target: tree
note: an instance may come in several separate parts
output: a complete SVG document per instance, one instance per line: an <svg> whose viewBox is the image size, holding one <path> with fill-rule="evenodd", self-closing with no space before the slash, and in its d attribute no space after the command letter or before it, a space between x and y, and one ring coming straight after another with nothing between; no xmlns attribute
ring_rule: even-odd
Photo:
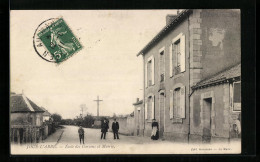
<svg viewBox="0 0 260 162"><path fill-rule="evenodd" d="M61 122L62 118L61 115L60 115L56 113L54 114L51 115L51 116L54 122Z"/></svg>
<svg viewBox="0 0 260 162"><path fill-rule="evenodd" d="M93 123L94 123L94 118L90 115L86 115L88 116L85 116L82 123L84 127L91 128Z"/></svg>

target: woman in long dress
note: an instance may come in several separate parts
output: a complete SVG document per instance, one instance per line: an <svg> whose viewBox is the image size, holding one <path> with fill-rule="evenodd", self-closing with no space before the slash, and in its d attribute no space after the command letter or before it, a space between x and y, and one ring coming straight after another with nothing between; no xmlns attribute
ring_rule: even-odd
<svg viewBox="0 0 260 162"><path fill-rule="evenodd" d="M151 139L154 140L158 140L159 138L159 129L158 122L156 122L156 119L153 119L152 124L152 130Z"/></svg>

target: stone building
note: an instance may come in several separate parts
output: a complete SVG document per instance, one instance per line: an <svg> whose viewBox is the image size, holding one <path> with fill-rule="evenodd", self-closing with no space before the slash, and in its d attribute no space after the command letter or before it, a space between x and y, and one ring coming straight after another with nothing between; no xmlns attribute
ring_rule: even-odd
<svg viewBox="0 0 260 162"><path fill-rule="evenodd" d="M193 98L194 94L192 87L203 80L212 76L219 72L239 63L241 58L240 35L240 10L192 10L188 9L181 12L177 15L168 15L166 18L166 25L136 56L143 55L144 83L144 124L144 135L150 136L151 132L151 123L154 118L159 122L159 137L176 141L189 141L190 129L191 121L195 119L190 116L195 104Z"/></svg>
<svg viewBox="0 0 260 162"><path fill-rule="evenodd" d="M190 99L192 104L191 107L190 118L191 122L190 127L190 141L195 142L228 141L236 138L240 138L241 132L241 71L241 63L224 70L219 73L200 82L192 87L193 93Z"/></svg>
<svg viewBox="0 0 260 162"><path fill-rule="evenodd" d="M10 141L16 143L32 143L39 142L42 138L44 130L43 129L43 116L44 110L42 109L29 99L23 94L11 94L10 99Z"/></svg>

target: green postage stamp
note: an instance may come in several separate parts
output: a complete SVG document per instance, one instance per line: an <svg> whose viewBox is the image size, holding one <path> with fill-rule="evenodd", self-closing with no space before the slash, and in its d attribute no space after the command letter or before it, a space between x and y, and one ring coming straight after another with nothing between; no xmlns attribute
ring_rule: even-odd
<svg viewBox="0 0 260 162"><path fill-rule="evenodd" d="M67 59L77 52L81 50L83 48L79 41L74 35L71 30L66 23L63 18L60 18L56 21L55 21L51 24L39 32L37 35L45 47L55 60L56 64L57 62L58 64Z"/></svg>

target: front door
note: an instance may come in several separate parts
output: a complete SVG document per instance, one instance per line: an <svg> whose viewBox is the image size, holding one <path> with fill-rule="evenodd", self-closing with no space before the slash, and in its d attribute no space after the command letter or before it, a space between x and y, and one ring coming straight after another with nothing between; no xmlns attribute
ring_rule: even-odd
<svg viewBox="0 0 260 162"><path fill-rule="evenodd" d="M163 137L164 127L164 114L165 100L164 93L161 93L160 96L160 112L159 127L159 137Z"/></svg>
<svg viewBox="0 0 260 162"><path fill-rule="evenodd" d="M211 112L212 102L212 98L207 98L203 100L203 108L202 112L203 126L203 135L202 139L203 143L209 143L211 140Z"/></svg>

